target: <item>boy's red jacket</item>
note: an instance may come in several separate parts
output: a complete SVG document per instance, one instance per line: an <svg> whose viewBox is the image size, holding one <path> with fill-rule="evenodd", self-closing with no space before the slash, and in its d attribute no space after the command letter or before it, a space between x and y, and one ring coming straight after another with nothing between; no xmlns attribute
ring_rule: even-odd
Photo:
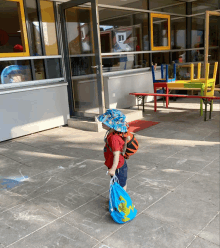
<svg viewBox="0 0 220 248"><path fill-rule="evenodd" d="M113 163L113 153L114 151L118 151L122 152L123 151L124 143L125 143L123 139L119 135L115 135L112 133L111 133L107 136L108 144L112 149L112 153L110 150L107 146L107 144L105 145L104 150L105 164L109 169L112 167ZM117 168L118 169L122 167L124 163L124 157L120 152L119 158L119 162Z"/></svg>

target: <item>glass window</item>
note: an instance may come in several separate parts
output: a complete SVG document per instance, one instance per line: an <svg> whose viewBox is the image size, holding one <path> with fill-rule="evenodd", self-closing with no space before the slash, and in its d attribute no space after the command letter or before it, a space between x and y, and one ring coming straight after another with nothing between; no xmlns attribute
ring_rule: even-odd
<svg viewBox="0 0 220 248"><path fill-rule="evenodd" d="M163 8L167 6L168 5L177 4L177 1L175 0L165 0L167 1L161 0L150 0L149 3L149 8L150 10L155 9Z"/></svg>
<svg viewBox="0 0 220 248"><path fill-rule="evenodd" d="M134 51L134 43L132 23L132 16L133 12L127 11L116 10L108 9L99 9L100 24L101 32L100 30L101 42L102 52L115 52L130 51Z"/></svg>
<svg viewBox="0 0 220 248"><path fill-rule="evenodd" d="M204 47L204 29L205 21L204 16L199 18L193 17L192 20L192 34L191 32L192 40L192 48L195 48ZM192 57L194 57L194 60L192 61L199 61L196 59L199 59L200 61L200 59L196 57L205 53L203 51L199 51L199 53L195 52L197 51L192 51Z"/></svg>
<svg viewBox="0 0 220 248"><path fill-rule="evenodd" d="M45 79L44 65L43 60L39 59L36 59L35 61L34 59L35 73L36 80L40 80Z"/></svg>
<svg viewBox="0 0 220 248"><path fill-rule="evenodd" d="M139 9L148 9L148 0L131 1L123 0L120 1L116 0L107 1L105 0L99 0L98 3L101 4L110 5L114 6L127 7Z"/></svg>
<svg viewBox="0 0 220 248"><path fill-rule="evenodd" d="M28 46L26 26L23 6L23 2L20 0L11 0L3 1L1 0L0 3L0 57L24 56L29 56L29 51Z"/></svg>
<svg viewBox="0 0 220 248"><path fill-rule="evenodd" d="M109 52L138 51L149 50L148 22L148 13L140 13L127 11L115 10L101 9L100 14L100 29L101 43L102 53Z"/></svg>
<svg viewBox="0 0 220 248"><path fill-rule="evenodd" d="M181 3L177 4L175 3L174 5L166 7L166 6L162 8L154 9L156 11L161 12L172 13L184 15L186 14L186 5L185 3Z"/></svg>
<svg viewBox="0 0 220 248"><path fill-rule="evenodd" d="M52 59L47 59L48 76L49 79L56 78L60 78L61 76L61 70L60 63L60 59L56 58Z"/></svg>
<svg viewBox="0 0 220 248"><path fill-rule="evenodd" d="M193 2L192 5L192 14L200 13L204 13L207 10L214 10L218 9L218 0L211 0L209 1L205 0L201 0L199 1Z"/></svg>
<svg viewBox="0 0 220 248"><path fill-rule="evenodd" d="M175 17L171 17L171 48L174 49L182 49L186 48L186 18ZM181 62L185 62L185 52L181 52L179 51L177 52L172 52L172 61L175 61L176 63Z"/></svg>
<svg viewBox="0 0 220 248"><path fill-rule="evenodd" d="M0 61L0 84L18 83L20 82L31 81L32 79L31 71L30 66L30 62L28 61L22 61L18 60L20 61Z"/></svg>
<svg viewBox="0 0 220 248"><path fill-rule="evenodd" d="M31 38L32 42L30 45L32 49L33 54L30 55L34 56L42 55L42 48L40 34L40 30L38 16L37 11L36 0L26 0L27 13L28 17L30 32L31 30Z"/></svg>
<svg viewBox="0 0 220 248"><path fill-rule="evenodd" d="M168 52L164 53L152 53L152 63L155 64L159 65L164 64L170 64L170 58L169 60L170 53Z"/></svg>
<svg viewBox="0 0 220 248"><path fill-rule="evenodd" d="M54 13L53 3L48 1L40 0L41 13L42 17L43 33L44 41L45 45L46 55L58 55L58 49L57 40L56 29Z"/></svg>
<svg viewBox="0 0 220 248"><path fill-rule="evenodd" d="M218 26L218 18L215 16L210 16L209 21L209 44L210 48L212 46L218 46L218 37L220 30Z"/></svg>

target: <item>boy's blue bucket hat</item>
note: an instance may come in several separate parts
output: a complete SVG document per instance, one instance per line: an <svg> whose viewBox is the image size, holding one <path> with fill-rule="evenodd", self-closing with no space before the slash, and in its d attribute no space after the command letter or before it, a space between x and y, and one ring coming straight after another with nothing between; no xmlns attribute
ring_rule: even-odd
<svg viewBox="0 0 220 248"><path fill-rule="evenodd" d="M127 125L126 120L125 122L126 117L122 112L116 109L108 109L105 113L97 117L98 121L102 122L103 123L107 126L119 132L127 132Z"/></svg>

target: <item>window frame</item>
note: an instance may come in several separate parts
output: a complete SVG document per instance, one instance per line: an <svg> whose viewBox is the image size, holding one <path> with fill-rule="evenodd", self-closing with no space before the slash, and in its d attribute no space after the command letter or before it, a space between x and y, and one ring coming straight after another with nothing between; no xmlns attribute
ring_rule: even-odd
<svg viewBox="0 0 220 248"><path fill-rule="evenodd" d="M170 15L154 13L150 13L151 27L151 50L153 51L166 50L170 50L171 46L171 26ZM153 41L153 18L157 18L166 19L168 20L168 46L154 46Z"/></svg>
<svg viewBox="0 0 220 248"><path fill-rule="evenodd" d="M23 0L5 0L8 1L15 2L19 3L20 7L20 11L19 15L21 23L21 27L23 32L21 32L23 41L24 41L25 51L26 52L10 53L0 53L0 58L5 57L19 57L30 56L28 40L27 30L26 25L26 21L25 17L24 8Z"/></svg>

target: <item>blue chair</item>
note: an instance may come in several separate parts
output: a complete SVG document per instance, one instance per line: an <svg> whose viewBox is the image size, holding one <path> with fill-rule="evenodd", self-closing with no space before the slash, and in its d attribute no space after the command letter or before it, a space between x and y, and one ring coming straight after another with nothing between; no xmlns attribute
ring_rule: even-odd
<svg viewBox="0 0 220 248"><path fill-rule="evenodd" d="M176 80L176 64L174 64L173 74L174 76L173 78L169 78L168 70L168 66L166 63L165 68L166 74L164 78L164 66L165 65L161 64L161 79L157 79L155 78L155 74L154 65L151 66L152 70L152 73L153 83L171 82L175 82Z"/></svg>

